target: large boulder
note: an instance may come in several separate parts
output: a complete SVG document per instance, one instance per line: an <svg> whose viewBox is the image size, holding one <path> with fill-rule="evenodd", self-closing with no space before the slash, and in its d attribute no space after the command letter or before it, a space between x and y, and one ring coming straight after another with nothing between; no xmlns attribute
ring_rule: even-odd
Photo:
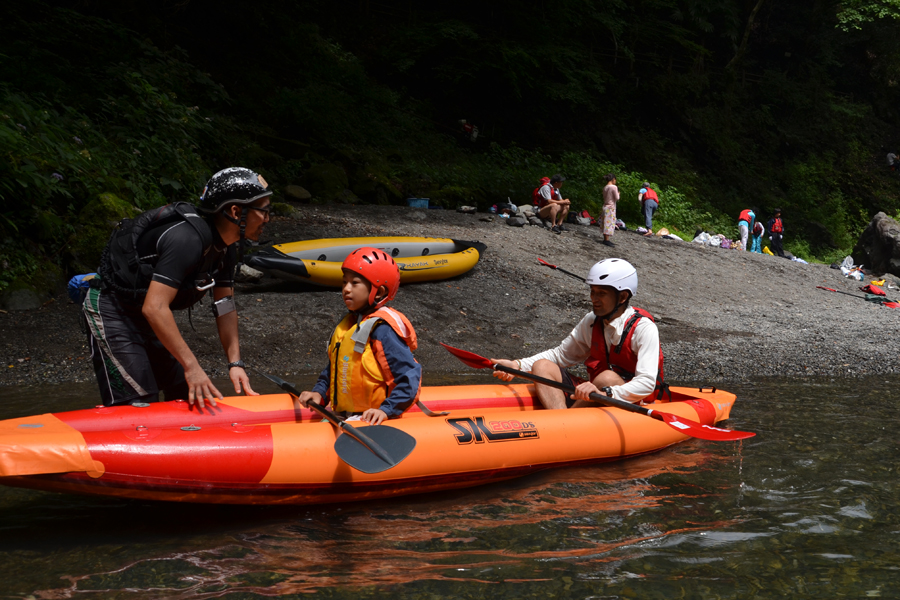
<svg viewBox="0 0 900 600"><path fill-rule="evenodd" d="M37 309L65 289L65 282L63 274L59 267L48 260L44 259L37 264L34 271L23 275L12 281L10 285L0 293L0 309L7 311L16 311Z"/></svg>
<svg viewBox="0 0 900 600"><path fill-rule="evenodd" d="M301 186L293 184L285 186L283 191L285 198L291 201L306 203L308 203L312 196L306 189Z"/></svg>
<svg viewBox="0 0 900 600"><path fill-rule="evenodd" d="M309 168L304 177L304 182L305 186L313 196L326 201L333 201L348 188L348 177L344 169L341 165L327 162L316 164Z"/></svg>
<svg viewBox="0 0 900 600"><path fill-rule="evenodd" d="M887 273L900 276L900 224L883 212L878 212L863 232L852 253L853 260L857 264L862 264L869 271L880 274Z"/></svg>

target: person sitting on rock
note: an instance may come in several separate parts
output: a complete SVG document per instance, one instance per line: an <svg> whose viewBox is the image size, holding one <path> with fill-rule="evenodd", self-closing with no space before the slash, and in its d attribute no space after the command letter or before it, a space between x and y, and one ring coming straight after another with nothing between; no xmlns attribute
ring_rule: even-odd
<svg viewBox="0 0 900 600"><path fill-rule="evenodd" d="M666 390L663 375L663 359L657 327L651 315L642 309L627 306L637 290L638 280L635 268L624 259L608 257L592 266L585 281L589 285L592 309L557 347L523 359L490 359L492 363L523 371L529 371L539 376L575 386L575 393L568 399L562 390L536 383L537 396L546 409L561 409L593 405L588 396L603 390L616 399L638 403L656 392L659 398ZM587 369L590 379L586 382L569 373L567 368L583 362ZM493 376L506 381L512 380L513 376L502 371L494 371Z"/></svg>
<svg viewBox="0 0 900 600"><path fill-rule="evenodd" d="M408 319L400 311L384 306L395 297L400 285L399 268L391 256L378 248L364 247L353 251L342 264L343 277L342 298L349 312L333 331L328 347L328 365L324 368L312 390L302 392L298 399L304 407L310 402L325 404L330 400L334 410L351 420L358 419L377 426L385 420L399 417L417 401L421 387L421 366L411 354L417 347L416 333Z"/></svg>
<svg viewBox="0 0 900 600"><path fill-rule="evenodd" d="M567 218L571 204L569 200L562 198L559 188L566 179L559 174L555 174L547 183L542 185L538 191L538 216L542 219L550 222L550 229L555 233L560 233L569 230L563 224Z"/></svg>

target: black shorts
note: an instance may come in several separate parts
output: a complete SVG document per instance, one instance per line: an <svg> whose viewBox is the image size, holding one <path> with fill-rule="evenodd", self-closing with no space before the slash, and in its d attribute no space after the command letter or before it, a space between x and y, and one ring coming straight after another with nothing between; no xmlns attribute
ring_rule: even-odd
<svg viewBox="0 0 900 600"><path fill-rule="evenodd" d="M561 369L562 383L573 387L576 387L586 380L572 374L566 369ZM566 404L567 408L571 408L576 401L570 394L566 393Z"/></svg>
<svg viewBox="0 0 900 600"><path fill-rule="evenodd" d="M164 392L166 400L187 399L188 388L182 366L161 343L147 321L141 314L140 307L128 305L119 301L113 292L104 292L91 288L85 298L83 309L88 329L88 335L92 361L99 385L101 398L105 406L158 401L160 391Z"/></svg>

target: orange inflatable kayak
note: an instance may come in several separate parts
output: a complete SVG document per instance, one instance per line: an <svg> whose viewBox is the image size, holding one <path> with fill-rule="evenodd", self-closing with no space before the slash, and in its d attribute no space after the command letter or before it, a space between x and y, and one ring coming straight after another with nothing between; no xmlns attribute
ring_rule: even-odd
<svg viewBox="0 0 900 600"><path fill-rule="evenodd" d="M420 400L432 411L448 411L442 416L427 416L416 407L387 424L415 439L414 449L395 465L377 473L365 473L350 466L336 452L336 437L347 435L312 411L299 408L288 394L225 398L214 408L198 411L181 400L140 406L104 407L0 421L0 484L53 491L184 502L252 504L314 504L374 499L467 487L516 477L555 467L612 461L650 453L689 438L664 423L615 408L584 408L548 411L540 407L531 384L425 387ZM728 418L736 396L714 388L672 388L672 401L653 407L709 426ZM356 422L351 425L363 433L379 428Z"/></svg>

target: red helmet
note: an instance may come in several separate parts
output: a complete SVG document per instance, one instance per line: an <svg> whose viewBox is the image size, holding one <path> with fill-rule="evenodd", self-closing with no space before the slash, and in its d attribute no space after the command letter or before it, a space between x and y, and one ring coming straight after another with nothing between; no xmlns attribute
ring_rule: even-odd
<svg viewBox="0 0 900 600"><path fill-rule="evenodd" d="M400 277L399 268L391 256L382 250L370 247L360 247L349 254L342 264L342 270L346 269L359 274L369 281L372 287L368 301L375 309L379 308L395 297L400 285ZM378 288L383 285L387 287L387 295L375 306L375 300Z"/></svg>

